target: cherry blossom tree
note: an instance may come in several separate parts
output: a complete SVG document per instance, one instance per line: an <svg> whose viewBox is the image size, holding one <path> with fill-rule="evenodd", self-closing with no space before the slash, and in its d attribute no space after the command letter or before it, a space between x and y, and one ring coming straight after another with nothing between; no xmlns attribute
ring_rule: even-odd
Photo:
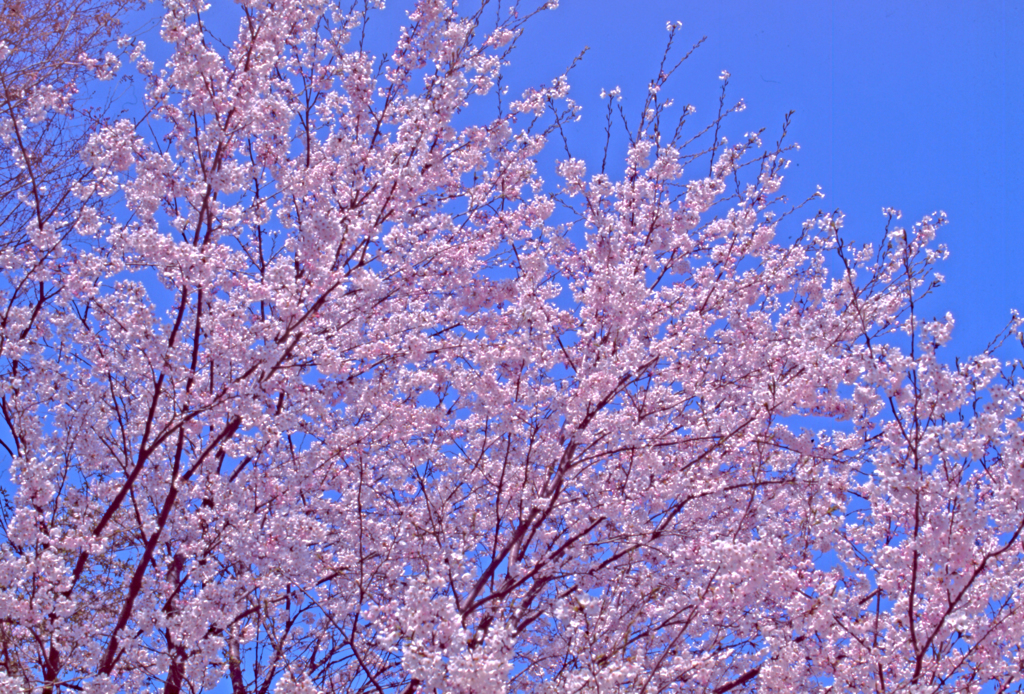
<svg viewBox="0 0 1024 694"><path fill-rule="evenodd" d="M76 203L48 208L23 199L24 224L5 223L0 254L2 401L13 493L0 552L0 690L15 692L465 692L1018 691L1023 677L1024 386L996 349L952 366L941 355L953 318L925 321L916 306L937 284L939 214L904 227L894 210L878 245L852 244L843 237L842 215L789 205L779 192L790 146L762 144L759 132L726 142L727 101L707 128L663 97L679 60L672 40L637 118L608 93L608 133L625 122L625 163L559 158L556 182L542 180L539 161L578 115L566 74L517 96L506 94L502 74L535 6L488 2L466 14L447 0L419 0L385 59L366 51L365 27L384 2L244 0L236 34L207 24L206 8L188 0L166 0L161 36L174 50L164 66L151 63L141 40L127 45L146 86L146 114L99 128L80 151L85 173L68 185ZM33 118L26 112L7 115L19 127ZM42 118L62 104L42 100ZM1019 337L1014 320L1001 339Z"/></svg>
<svg viewBox="0 0 1024 694"><path fill-rule="evenodd" d="M72 215L77 202L70 188L88 172L78 155L90 132L102 124L104 110L98 107L102 101L86 89L86 76L111 76L117 56L101 49L118 32L124 13L138 3L127 0L18 0L4 3L0 19L0 132L4 147L0 151L0 226L4 230L2 242L5 246L24 244L27 231L32 225L45 224L51 217Z"/></svg>

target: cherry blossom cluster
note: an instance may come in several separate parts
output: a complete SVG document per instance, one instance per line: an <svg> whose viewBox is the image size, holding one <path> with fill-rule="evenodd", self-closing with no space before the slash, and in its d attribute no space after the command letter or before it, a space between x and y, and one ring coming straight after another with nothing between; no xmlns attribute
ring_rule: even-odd
<svg viewBox="0 0 1024 694"><path fill-rule="evenodd" d="M67 188L78 207L38 223L15 249L0 248L0 397L11 458L12 500L0 548L0 691L315 693L708 691L1007 692L1023 679L1024 384L998 348L951 366L940 351L951 336L953 317L925 322L914 307L942 280L931 269L946 253L934 241L942 214L904 227L893 210L880 246L845 240L842 216L790 205L780 192L790 147L764 148L759 132L725 140L726 105L704 130L688 124L694 109L667 109L679 24L670 23L667 57L629 128L626 160L602 164L566 157L549 183L537 173L547 144L580 115L565 74L503 101L503 73L529 17L558 3L465 9L450 0L419 0L385 59L363 50L363 30L385 3L242 0L236 34L206 24L206 8L192 0L166 0L160 38L174 48L165 65L153 64L140 41L122 44L145 83L145 115L99 127L79 152L90 173ZM60 107L60 95L43 90L29 115ZM601 96L628 121L618 87ZM998 345L1019 339L1016 318ZM106 77L117 61L89 63Z"/></svg>

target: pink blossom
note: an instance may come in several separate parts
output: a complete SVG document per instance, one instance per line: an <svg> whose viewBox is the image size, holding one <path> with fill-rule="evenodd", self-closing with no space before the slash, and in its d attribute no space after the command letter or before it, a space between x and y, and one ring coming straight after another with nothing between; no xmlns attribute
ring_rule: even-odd
<svg viewBox="0 0 1024 694"><path fill-rule="evenodd" d="M776 211L789 147L762 153L759 135L685 143L656 129L665 80L654 81L619 177L571 156L557 164L554 183L538 175L547 140L579 113L565 75L528 90L487 122L465 125L468 105L493 104L506 51L525 27L526 5L485 30L455 2L420 0L386 62L361 51L356 36L384 2L337 6L303 0L246 3L238 32L215 39L193 2L167 2L161 33L174 52L156 71L133 43L156 133L124 119L98 129L79 154L92 170L66 191L76 205L50 218L30 187L21 191L34 225L16 245L0 247L2 406L15 490L0 552L1 690L313 692L818 691L975 691L979 684L1020 682L1024 386L995 351L951 366L942 351L954 332L952 315L926 323L914 308L935 281L941 213L887 233L882 249L845 243L842 214L819 214L802 225ZM39 88L28 119L62 106L56 91ZM1016 317L1002 339L1022 331Z"/></svg>

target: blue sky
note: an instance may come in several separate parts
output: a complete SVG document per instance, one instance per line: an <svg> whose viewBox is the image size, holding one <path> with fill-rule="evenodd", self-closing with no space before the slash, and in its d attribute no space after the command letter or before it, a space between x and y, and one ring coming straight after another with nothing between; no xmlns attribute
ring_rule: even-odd
<svg viewBox="0 0 1024 694"><path fill-rule="evenodd" d="M684 22L677 40L682 47L708 36L666 90L679 104L697 104L697 123L714 116L721 69L731 72L729 95L746 100L747 108L725 131L734 142L746 131L766 126L766 140L779 132L785 112L795 110L790 135L800 146L782 189L794 200L806 198L820 184L826 195L820 208L845 211L847 238L875 242L883 236L882 206L901 208L905 224L933 211L944 210L951 219L938 238L950 247L950 259L939 267L948 282L922 308L926 318L950 310L958 321L950 351L960 356L979 352L1006 323L1012 308L1024 309L1024 115L1024 2L974 0L970 2L881 0L872 2L629 0L561 0L559 9L536 17L513 56L512 72L523 70L525 79L539 82L559 73L585 45L591 49L571 75L572 95L584 105L584 124L579 135L594 138L603 126L603 108L597 97L601 88L622 87L626 105L638 108L664 48L666 20ZM596 156L600 145L580 143L584 158Z"/></svg>

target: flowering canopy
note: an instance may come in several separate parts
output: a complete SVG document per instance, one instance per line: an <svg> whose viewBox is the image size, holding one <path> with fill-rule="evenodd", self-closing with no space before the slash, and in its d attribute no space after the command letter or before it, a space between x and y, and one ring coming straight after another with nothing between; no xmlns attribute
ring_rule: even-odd
<svg viewBox="0 0 1024 694"><path fill-rule="evenodd" d="M674 70L667 62L651 85L620 175L571 157L559 162L557 184L540 179L537 157L577 114L565 76L508 101L500 77L531 8L515 6L460 16L453 1L419 0L391 55L382 60L362 50L365 22L383 3L244 0L236 37L219 36L190 0L167 0L161 36L174 47L165 67L154 66L140 41L122 44L147 82L145 119L111 122L80 151L89 173L65 184L76 203L51 214L25 177L26 241L0 246L0 389L14 488L0 551L0 691L260 692L976 691L989 682L1002 692L1024 678L1022 395L1012 369L990 353L951 367L937 358L953 320L920 321L914 304L933 287L937 216L902 229L894 212L880 247L847 244L839 214L817 214L791 243L775 241L778 227L793 223L780 193L785 147L763 150L757 133L732 146L717 134L726 110L702 133L671 117L660 91ZM8 149L32 113L10 111L0 132ZM493 119L464 126L475 104L498 102ZM40 86L40 112L63 107Z"/></svg>

